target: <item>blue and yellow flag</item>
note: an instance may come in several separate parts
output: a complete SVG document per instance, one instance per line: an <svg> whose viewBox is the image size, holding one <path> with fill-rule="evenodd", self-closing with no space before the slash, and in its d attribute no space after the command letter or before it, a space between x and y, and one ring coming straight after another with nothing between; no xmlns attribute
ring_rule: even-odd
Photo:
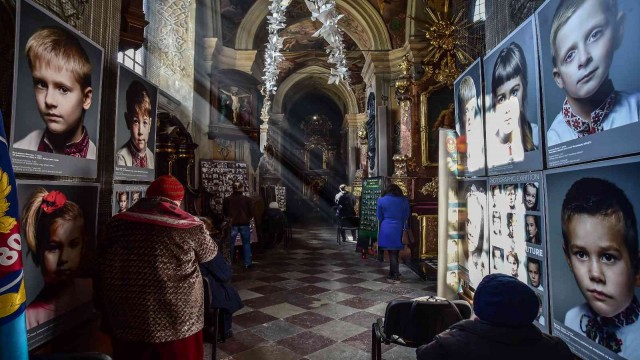
<svg viewBox="0 0 640 360"><path fill-rule="evenodd" d="M24 360L28 359L26 322L25 317L26 299L24 282L20 230L18 220L19 212L16 183L10 159L8 146L1 113L0 114L0 360L9 359Z"/></svg>

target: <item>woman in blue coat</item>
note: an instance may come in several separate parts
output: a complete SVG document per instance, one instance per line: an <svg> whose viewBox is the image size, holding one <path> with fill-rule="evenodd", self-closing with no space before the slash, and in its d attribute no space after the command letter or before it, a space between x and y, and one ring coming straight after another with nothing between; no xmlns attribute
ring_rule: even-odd
<svg viewBox="0 0 640 360"><path fill-rule="evenodd" d="M399 252L404 246L402 243L402 235L403 229L406 229L410 213L409 203L399 186L395 184L391 184L383 191L382 195L378 200L376 213L379 223L378 246L382 249L387 250L389 254L390 264L390 270L388 278L392 281L398 281L400 276L399 267Z"/></svg>

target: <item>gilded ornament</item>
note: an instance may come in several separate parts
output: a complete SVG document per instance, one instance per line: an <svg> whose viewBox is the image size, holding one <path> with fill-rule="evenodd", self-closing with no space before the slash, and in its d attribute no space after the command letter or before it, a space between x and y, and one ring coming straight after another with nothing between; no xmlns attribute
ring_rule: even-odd
<svg viewBox="0 0 640 360"><path fill-rule="evenodd" d="M420 192L424 195L429 195L433 197L437 197L438 195L438 177L434 177L436 178L432 178L432 181L427 183L421 188Z"/></svg>

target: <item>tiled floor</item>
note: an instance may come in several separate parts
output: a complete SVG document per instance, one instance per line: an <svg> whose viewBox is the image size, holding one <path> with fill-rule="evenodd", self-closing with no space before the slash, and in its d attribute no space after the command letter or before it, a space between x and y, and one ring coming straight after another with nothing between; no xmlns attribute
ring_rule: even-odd
<svg viewBox="0 0 640 360"><path fill-rule="evenodd" d="M412 298L435 293L436 282L424 282L409 269L401 265L401 271L404 277L402 284L387 283L388 264L370 258L363 261L355 250L355 243L349 242L340 246L335 242L335 227L308 226L303 229L293 229L293 242L286 251L281 246L254 257L256 265L252 271L234 267L233 283L242 297L245 307L233 316L234 337L218 345L218 359L249 359L253 360L270 359L286 360L291 359L347 359L351 360L370 359L371 337L371 325L379 317L383 316L387 301L397 298ZM383 345L383 359L415 359L415 349Z"/></svg>

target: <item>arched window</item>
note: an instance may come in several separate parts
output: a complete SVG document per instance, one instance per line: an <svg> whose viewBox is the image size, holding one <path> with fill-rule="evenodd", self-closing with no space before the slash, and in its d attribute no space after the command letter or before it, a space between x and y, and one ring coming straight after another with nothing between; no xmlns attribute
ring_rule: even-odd
<svg viewBox="0 0 640 360"><path fill-rule="evenodd" d="M473 22L479 21L483 21L486 19L485 10L485 0L476 0L475 3L473 13Z"/></svg>
<svg viewBox="0 0 640 360"><path fill-rule="evenodd" d="M135 72L143 76L146 76L146 70L145 66L147 53L146 52L146 34L145 36L145 40L142 46L138 50L130 49L123 51L118 52L117 60L125 66L129 68ZM147 15L149 11L148 0L143 0L143 12Z"/></svg>

